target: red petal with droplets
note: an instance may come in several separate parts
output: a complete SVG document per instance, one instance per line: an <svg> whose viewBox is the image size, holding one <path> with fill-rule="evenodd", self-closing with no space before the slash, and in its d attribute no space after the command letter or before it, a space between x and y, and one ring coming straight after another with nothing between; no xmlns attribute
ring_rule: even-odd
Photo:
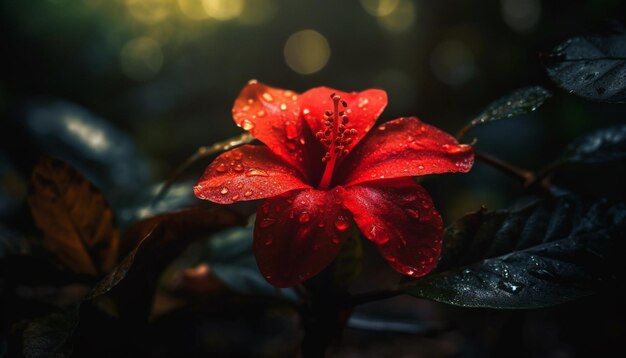
<svg viewBox="0 0 626 358"><path fill-rule="evenodd" d="M356 129L357 133L352 136L352 143L350 148L353 148L370 130L374 125L377 119L383 111L387 104L387 95L385 91L376 89L372 89L361 92L354 92L348 93L339 91L326 87L320 87L309 90L301 95L300 104L301 113L311 129L313 134L325 128L322 123L324 112L333 110L333 102L329 96L334 93L340 96L342 100L346 101L348 108L343 108L341 104L338 110L345 111L349 121L346 127L349 129Z"/></svg>
<svg viewBox="0 0 626 358"><path fill-rule="evenodd" d="M300 173L294 168L264 146L245 145L222 154L213 161L207 168L195 187L194 192L198 198L222 204L227 204L239 201L261 199L276 196L295 189L309 188L309 186L303 182Z"/></svg>
<svg viewBox="0 0 626 358"><path fill-rule="evenodd" d="M430 272L435 266L441 253L443 228L442 219L433 206L433 202L426 190L409 178L391 180L384 180L366 183L346 188L343 196L344 206L350 210L356 223L366 237L375 243L383 256L395 270L403 274L418 277L422 276Z"/></svg>
<svg viewBox="0 0 626 358"><path fill-rule="evenodd" d="M333 191L320 191L313 189L297 191L269 199L258 208L254 232L254 250L258 265L263 276L273 285L279 287L289 287L302 282L319 273L335 258L347 236L350 221L348 212L337 202L339 187Z"/></svg>
<svg viewBox="0 0 626 358"><path fill-rule="evenodd" d="M300 170L301 174L308 175L306 169L311 161L320 162L322 152L309 153L316 157L312 159L304 148L309 142L315 141L314 137L299 117L300 108L299 103L299 95L293 91L270 87L256 81L252 80L243 89L236 100L232 110L235 123L240 127L248 131L256 138L267 145L272 151Z"/></svg>
<svg viewBox="0 0 626 358"><path fill-rule="evenodd" d="M458 143L452 136L413 117L406 117L387 122L381 125L365 139L360 144L344 161L339 169L335 182L347 186L374 180L452 172L468 172L472 167L474 160L473 146Z"/></svg>

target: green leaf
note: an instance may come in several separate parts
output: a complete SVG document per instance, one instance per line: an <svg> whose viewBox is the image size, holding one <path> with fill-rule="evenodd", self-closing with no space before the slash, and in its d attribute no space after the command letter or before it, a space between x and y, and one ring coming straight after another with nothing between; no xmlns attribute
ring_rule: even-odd
<svg viewBox="0 0 626 358"><path fill-rule="evenodd" d="M585 163L594 163L618 160L626 158L626 124L622 124L611 127L602 129L586 135L570 144L566 149L564 157L566 162Z"/></svg>
<svg viewBox="0 0 626 358"><path fill-rule="evenodd" d="M612 103L626 103L626 31L620 23L607 23L601 30L589 35L571 38L556 47L553 52L546 56L546 68L551 79L559 86L570 93L589 99Z"/></svg>
<svg viewBox="0 0 626 358"><path fill-rule="evenodd" d="M551 92L544 88L539 86L533 86L520 89L491 103L486 109L473 119L463 128L459 132L456 136L459 140L464 137L467 132L473 128L484 123L490 122L506 118L509 118L536 110L545 100L551 96Z"/></svg>
<svg viewBox="0 0 626 358"><path fill-rule="evenodd" d="M617 256L620 251L616 248L626 232L626 205L622 203L612 204L603 199L586 206L574 196L562 196L554 199L538 200L506 210L489 213L483 209L465 217L446 230L444 251L438 272L404 285L404 291L414 296L465 307L482 307L506 309L527 309L554 305L592 294L616 278L617 272Z"/></svg>

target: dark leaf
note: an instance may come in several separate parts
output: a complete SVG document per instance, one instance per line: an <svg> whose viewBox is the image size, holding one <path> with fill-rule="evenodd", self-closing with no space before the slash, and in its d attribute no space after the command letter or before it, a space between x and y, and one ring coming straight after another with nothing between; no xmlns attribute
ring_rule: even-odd
<svg viewBox="0 0 626 358"><path fill-rule="evenodd" d="M626 124L602 129L591 133L577 140L568 146L564 156L566 161L570 162L589 163L593 163L618 160L626 158Z"/></svg>
<svg viewBox="0 0 626 358"><path fill-rule="evenodd" d="M620 251L616 248L626 232L626 207L623 203L611 204L602 199L586 207L574 196L563 196L555 199L539 200L507 210L489 213L484 210L468 215L446 230L444 250L438 272L404 285L406 292L415 296L464 307L515 308L533 308L554 305L592 294L618 276L616 257Z"/></svg>
<svg viewBox="0 0 626 358"><path fill-rule="evenodd" d="M426 336L427 335L432 335L443 331L445 329L440 324L432 323L426 323L420 322L415 319L404 319L380 317L373 316L364 314L354 313L350 317L347 323L347 328L369 331L380 332L388 332L401 333Z"/></svg>
<svg viewBox="0 0 626 358"><path fill-rule="evenodd" d="M131 195L145 187L149 180L149 169L147 163L142 157L130 137L104 119L75 104L59 100L41 100L28 103L24 114L20 120L36 144L48 154L67 161L83 173L100 188L114 204L125 201Z"/></svg>
<svg viewBox="0 0 626 358"><path fill-rule="evenodd" d="M207 210L199 208L191 208L143 220L130 227L124 235L124 240L132 247L122 262L96 286L86 300L81 304L80 311L81 321L72 340L77 344L76 351L78 356L116 356L123 352L129 356L142 356L138 353L128 350L136 348L138 338L146 328L146 324L159 278L165 267L187 247L190 243L214 232L239 224L240 220L231 212L224 209Z"/></svg>
<svg viewBox="0 0 626 358"><path fill-rule="evenodd" d="M551 93L545 88L537 86L520 89L491 103L487 108L460 130L457 135L457 139L461 139L471 129L481 124L498 120L505 118L509 118L536 110L545 100L551 96Z"/></svg>
<svg viewBox="0 0 626 358"><path fill-rule="evenodd" d="M350 234L342 246L340 251L333 263L333 269L335 284L340 287L347 287L361 273L362 269L363 250L362 243L362 239L360 236L360 231L354 226L352 226Z"/></svg>
<svg viewBox="0 0 626 358"><path fill-rule="evenodd" d="M118 216L122 226L150 217L160 214L173 211L194 205L197 201L192 189L196 181L183 181L178 183L173 184L165 194L155 203L154 198L159 192L162 184L154 185L140 191L136 196L132 203L121 209Z"/></svg>
<svg viewBox="0 0 626 358"><path fill-rule="evenodd" d="M626 103L626 33L623 26L612 22L602 32L580 37L571 38L556 47L546 58L546 66L548 74L555 83L568 92L590 99L613 103Z"/></svg>
<svg viewBox="0 0 626 358"><path fill-rule="evenodd" d="M69 357L70 353L68 349L65 345L73 332L78 322L78 318L76 314L72 313L65 314L61 313L54 313L27 322L22 332L22 352L25 358L42 358L53 357L58 358Z"/></svg>
<svg viewBox="0 0 626 358"><path fill-rule="evenodd" d="M128 313L134 315L146 316L160 274L167 265L183 251L185 247L192 242L209 234L238 224L239 220L232 212L222 209L207 210L198 208L191 208L172 213L160 215L141 221L130 227L124 235L124 244L133 246L122 262L109 273L93 290L87 299L94 299L106 293L110 292L118 309Z"/></svg>
<svg viewBox="0 0 626 358"><path fill-rule="evenodd" d="M292 289L279 289L269 284L261 274L259 270L252 250L253 228L249 226L244 228L234 228L214 235L205 242L203 246L196 250L197 257L186 260L201 265L196 267L193 274L203 267L209 268L207 274L219 280L231 290L240 294L270 296L275 296L290 299L295 299L295 294ZM184 279L181 284L185 284Z"/></svg>
<svg viewBox="0 0 626 358"><path fill-rule="evenodd" d="M55 254L64 265L76 273L95 275L106 273L116 265L119 238L112 212L101 193L82 175L65 163L54 159L45 158L35 167L31 179L31 191L28 197L28 202L36 225L44 233L44 242L48 249Z"/></svg>

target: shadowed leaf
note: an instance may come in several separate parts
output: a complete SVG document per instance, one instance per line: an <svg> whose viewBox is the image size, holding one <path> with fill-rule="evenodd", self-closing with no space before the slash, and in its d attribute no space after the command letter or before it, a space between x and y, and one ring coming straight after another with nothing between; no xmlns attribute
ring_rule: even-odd
<svg viewBox="0 0 626 358"><path fill-rule="evenodd" d="M626 125L622 124L593 132L575 141L568 146L565 152L565 161L571 162L590 163L618 160L626 157Z"/></svg>
<svg viewBox="0 0 626 358"><path fill-rule="evenodd" d="M599 32L586 36L570 38L556 47L546 58L546 67L549 75L554 82L566 91L585 98L612 103L626 103L626 32L621 24L611 23Z"/></svg>
<svg viewBox="0 0 626 358"><path fill-rule="evenodd" d="M618 273L616 257L617 247L626 232L626 207L623 203L613 204L601 199L586 207L574 196L562 196L552 200L539 200L506 210L489 213L483 210L466 216L446 230L444 250L438 272L407 284L403 288L411 295L465 307L514 308L533 308L554 305L592 294L615 278Z"/></svg>
<svg viewBox="0 0 626 358"><path fill-rule="evenodd" d="M538 86L522 88L491 103L486 109L473 119L463 128L459 132L456 137L459 139L463 138L468 131L475 127L484 123L490 122L506 118L509 118L536 110L545 100L551 96L551 93L545 88Z"/></svg>
<svg viewBox="0 0 626 358"><path fill-rule="evenodd" d="M70 337L78 322L78 318L76 314L72 313L65 314L59 313L53 313L51 314L28 321L25 326L22 332L22 352L25 358L35 358L54 357L61 358L70 356L70 352L64 346Z"/></svg>
<svg viewBox="0 0 626 358"><path fill-rule="evenodd" d="M114 221L112 212L101 193L83 176L67 164L55 159L45 158L35 167L31 179L31 191L28 197L28 202L37 227L43 232L45 246L67 267L77 273L96 275L106 273L116 264L119 236Z"/></svg>

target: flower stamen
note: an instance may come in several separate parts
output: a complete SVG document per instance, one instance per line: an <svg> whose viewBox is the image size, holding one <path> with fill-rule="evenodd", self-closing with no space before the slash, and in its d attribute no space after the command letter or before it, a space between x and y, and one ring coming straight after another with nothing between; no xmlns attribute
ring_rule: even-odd
<svg viewBox="0 0 626 358"><path fill-rule="evenodd" d="M359 132L353 128L350 129L345 126L350 122L345 110L339 111L339 104L345 109L349 104L339 96L333 93L329 96L333 101L333 110L325 112L322 121L324 129L317 132L316 137L327 149L322 161L326 166L318 188L322 190L327 190L330 186L334 169L338 159L346 156L349 152L348 146L352 143L354 136Z"/></svg>

